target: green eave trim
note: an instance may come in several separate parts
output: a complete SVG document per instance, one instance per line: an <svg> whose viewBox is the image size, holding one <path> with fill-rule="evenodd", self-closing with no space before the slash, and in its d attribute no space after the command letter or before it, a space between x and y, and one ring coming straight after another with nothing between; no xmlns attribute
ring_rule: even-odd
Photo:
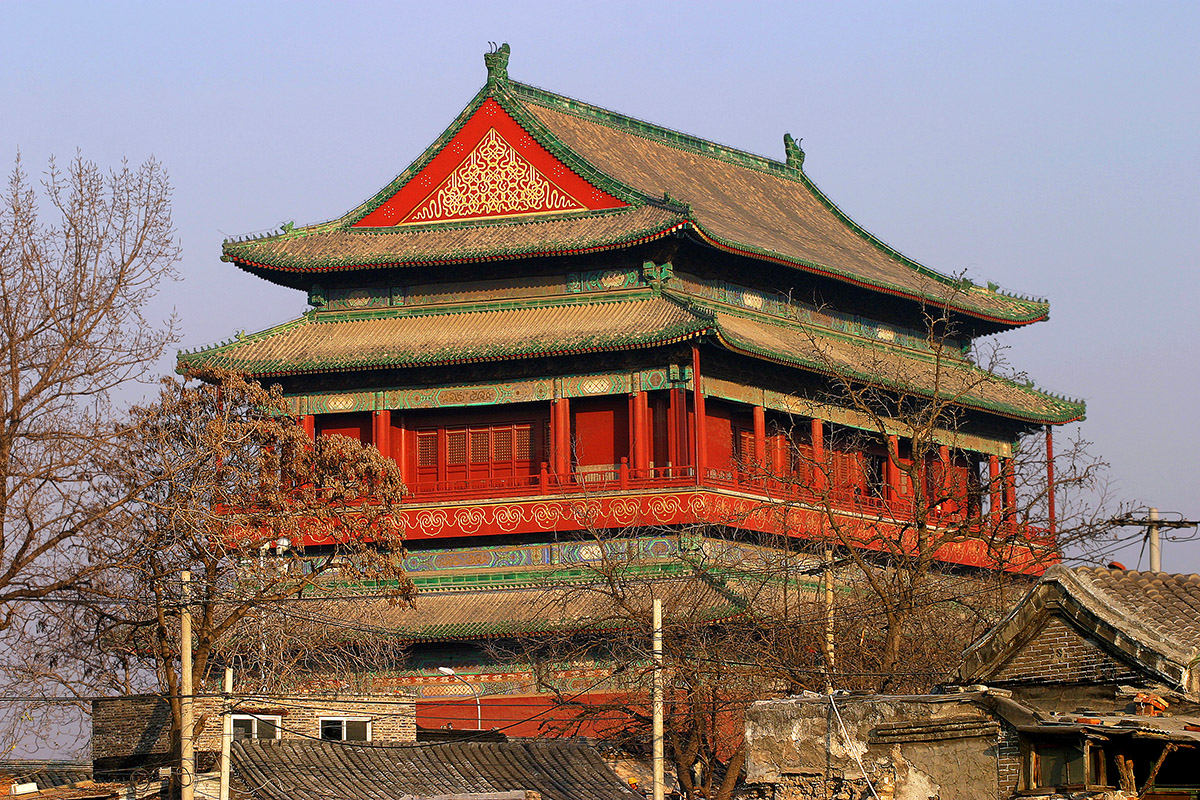
<svg viewBox="0 0 1200 800"><path fill-rule="evenodd" d="M1058 397L981 369L969 362L947 359L954 367L970 369L982 378L995 381L1035 395L1060 409L1058 414L1036 414L1012 405L959 395L955 395L954 404L987 412L1022 421L1043 424L1063 424L1083 420L1086 408L1084 403ZM721 329L719 321L714 321L716 338L727 349L744 355L800 368L823 375L846 379L887 390L899 390L932 397L931 392L921 390L911 385L900 385L893 381L881 380L879 376L857 369L836 370L815 360L796 358L790 355L769 350L741 340ZM741 311L736 312L722 307L721 312L800 331L809 331L808 336L845 340L860 346L868 346L881 353L891 353L902 349L913 358L931 361L936 357L915 350L891 347L869 339L823 329L813 332L807 326L797 325Z"/></svg>
<svg viewBox="0 0 1200 800"><path fill-rule="evenodd" d="M459 623L436 625L419 628L397 628L393 635L401 640L420 641L458 640L497 638L519 635L531 635L568 632L593 633L628 630L636 627L636 622L623 617L583 620L559 621L545 620L516 621L496 623ZM722 608L713 609L693 621L713 624L730 620L746 614L748 609L739 605L731 604Z"/></svg>
<svg viewBox="0 0 1200 800"><path fill-rule="evenodd" d="M847 271L808 260L789 256L752 245L733 241L712 234L704 230L701 224L693 222L689 227L702 241L714 247L734 254L762 259L797 267L859 286L952 311L990 322L1006 325L1024 325L1048 319L1049 303L1034 301L1017 301L1011 298L1013 305L1027 309L1024 315L999 316L961 302L957 303L946 297L936 297L891 284L862 277ZM947 285L949 293L980 291L976 287L950 281Z"/></svg>
<svg viewBox="0 0 1200 800"><path fill-rule="evenodd" d="M705 319L685 320L652 333L632 335L605 343L579 343L574 346L551 350L540 350L515 348L467 357L432 358L428 360L398 361L396 357L384 355L352 361L348 358L304 361L288 360L248 362L237 358L237 350L248 343L264 339L304 325L316 325L347 321L342 317L324 320L313 314L252 335L242 335L234 340L211 347L188 352L180 352L177 356L177 371L184 373L199 367L224 367L255 378L275 377L286 375L413 367L425 367L531 358L580 355L595 352L609 352L665 346L701 336L711 330L711 324ZM448 315L460 310L442 312ZM422 314L418 316L433 316L437 314Z"/></svg>
<svg viewBox="0 0 1200 800"><path fill-rule="evenodd" d="M486 262L512 259L577 255L631 247L665 237L687 226L686 217L677 214L658 224L621 232L619 237L601 237L583 241L571 247L558 246L520 245L483 251L453 250L402 257L383 250L365 258L347 258L303 259L259 253L258 245L320 233L311 229L301 229L281 235L240 242L228 242L223 245L222 259L249 271L261 270L316 274L325 272ZM519 225L545 221L545 216L509 220L479 220L446 224L453 229L487 225ZM347 230L351 235L376 236L394 232L389 227ZM579 216L595 216L627 213L635 209L629 208L587 212Z"/></svg>

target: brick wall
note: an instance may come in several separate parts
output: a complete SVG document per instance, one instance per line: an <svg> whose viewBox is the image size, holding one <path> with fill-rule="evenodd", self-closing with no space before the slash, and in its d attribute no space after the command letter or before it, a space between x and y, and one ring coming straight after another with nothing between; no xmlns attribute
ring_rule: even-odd
<svg viewBox="0 0 1200 800"><path fill-rule="evenodd" d="M407 695L294 694L283 697L237 695L234 713L280 717L280 737L286 739L319 738L321 717L344 717L365 718L371 720L371 739L377 741L415 741L416 735L414 699ZM120 779L134 768L170 763L170 710L167 701L151 694L94 700L92 704L92 747L93 767L97 775ZM197 757L201 771L209 769L220 749L222 697L199 697L195 703L195 718L203 724L196 740Z"/></svg>
<svg viewBox="0 0 1200 800"><path fill-rule="evenodd" d="M827 782L823 775L785 775L775 784L746 787L738 796L739 800L828 800L832 798L840 800L891 800L896 794L891 776L876 772L872 777L872 785L868 786L866 781L861 778L849 778L842 776L833 776Z"/></svg>
<svg viewBox="0 0 1200 800"><path fill-rule="evenodd" d="M1021 766L1021 754L1017 729L1000 719L1000 728L997 745L997 784L999 797L1009 797L1017 791L1019 782Z"/></svg>
<svg viewBox="0 0 1200 800"><path fill-rule="evenodd" d="M1052 615L1040 631L1017 652L990 680L997 682L1025 681L1034 682L1090 683L1105 683L1137 680L1138 675L1078 632L1060 618Z"/></svg>

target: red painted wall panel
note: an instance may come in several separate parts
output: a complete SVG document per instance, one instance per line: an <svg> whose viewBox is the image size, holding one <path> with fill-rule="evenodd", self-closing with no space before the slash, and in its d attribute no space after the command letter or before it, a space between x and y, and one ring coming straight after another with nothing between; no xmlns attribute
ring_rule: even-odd
<svg viewBox="0 0 1200 800"><path fill-rule="evenodd" d="M706 417L707 453L708 459L706 467L721 471L731 471L735 466L733 425L729 409L723 404L709 399L706 403Z"/></svg>
<svg viewBox="0 0 1200 800"><path fill-rule="evenodd" d="M357 440L364 443L372 443L372 420L370 412L356 412L352 413L330 414L316 415L316 435L343 435Z"/></svg>
<svg viewBox="0 0 1200 800"><path fill-rule="evenodd" d="M620 463L620 458L629 456L629 440L628 399L623 396L579 399L571 403L572 424L572 439L574 463L579 466L605 466L614 467Z"/></svg>
<svg viewBox="0 0 1200 800"><path fill-rule="evenodd" d="M573 722L582 710L563 706L556 707L553 694L537 695L496 695L482 697L479 710L484 730L497 729L512 737L533 737L551 735L572 735L598 737L612 734L614 726L622 726L628 723L623 715L613 715L612 719L597 718ZM459 700L434 699L418 700L416 707L416 720L419 727L444 728L448 726L455 730L475 730L477 722L477 711L474 698L469 696ZM579 698L585 703L608 704L618 701L622 696L610 693L590 693Z"/></svg>

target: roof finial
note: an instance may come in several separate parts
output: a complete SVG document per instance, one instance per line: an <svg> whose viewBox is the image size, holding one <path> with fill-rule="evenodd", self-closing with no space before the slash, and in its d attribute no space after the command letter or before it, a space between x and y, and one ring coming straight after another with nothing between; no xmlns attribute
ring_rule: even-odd
<svg viewBox="0 0 1200 800"><path fill-rule="evenodd" d="M805 154L800 145L789 133L785 133L784 138L784 142L787 166L802 172Z"/></svg>
<svg viewBox="0 0 1200 800"><path fill-rule="evenodd" d="M507 70L510 51L509 44L503 43L497 49L494 42L489 42L493 49L484 55L484 59L488 72L488 83L504 82L508 80L508 74Z"/></svg>

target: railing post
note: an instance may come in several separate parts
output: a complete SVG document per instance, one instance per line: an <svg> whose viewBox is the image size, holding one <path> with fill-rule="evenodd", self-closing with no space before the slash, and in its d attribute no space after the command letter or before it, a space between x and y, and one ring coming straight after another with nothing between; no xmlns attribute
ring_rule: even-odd
<svg viewBox="0 0 1200 800"><path fill-rule="evenodd" d="M621 489L629 489L629 471L628 458L623 456L620 460L619 471L619 485Z"/></svg>

